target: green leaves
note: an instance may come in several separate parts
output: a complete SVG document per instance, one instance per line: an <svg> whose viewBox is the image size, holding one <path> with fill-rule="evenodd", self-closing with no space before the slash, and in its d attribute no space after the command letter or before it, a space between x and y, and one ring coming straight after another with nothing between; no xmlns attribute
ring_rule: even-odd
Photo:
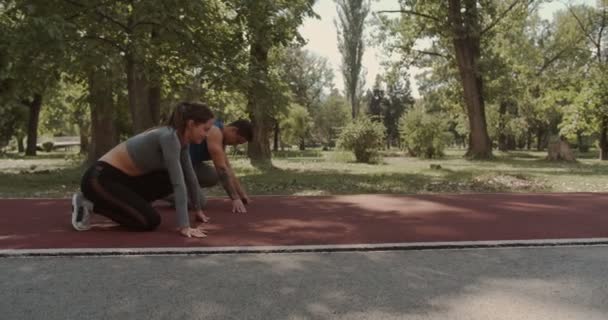
<svg viewBox="0 0 608 320"><path fill-rule="evenodd" d="M287 116L282 122L281 126L285 134L284 137L284 142L289 145L298 144L303 151L307 139L309 138L311 129L312 129L313 125L312 117L306 108L297 104L292 104L289 108Z"/></svg>
<svg viewBox="0 0 608 320"><path fill-rule="evenodd" d="M423 158L438 158L444 156L444 151L450 139L447 129L447 122L442 114L438 113L433 114L427 113L422 104L417 104L403 115L400 121L400 131L403 149L407 150L411 155Z"/></svg>
<svg viewBox="0 0 608 320"><path fill-rule="evenodd" d="M338 30L338 47L342 57L341 69L344 80L344 86L347 98L351 105L353 118L357 115L360 107L360 97L364 86L362 73L362 58L365 50L364 37L364 30L366 23L366 19L370 10L370 5L369 0L337 0L338 21L336 23Z"/></svg>
<svg viewBox="0 0 608 320"><path fill-rule="evenodd" d="M331 94L321 104L318 111L313 114L314 120L313 134L314 134L316 140L321 142L326 147L335 147L335 142L341 129L352 119L351 114L351 110L345 98L336 90L332 90Z"/></svg>
<svg viewBox="0 0 608 320"><path fill-rule="evenodd" d="M363 116L359 116L352 122L344 127L340 135L338 142L338 146L343 149L354 152L357 162L369 163L378 161L379 151L382 148L385 136L385 129L382 123L373 121L369 117Z"/></svg>

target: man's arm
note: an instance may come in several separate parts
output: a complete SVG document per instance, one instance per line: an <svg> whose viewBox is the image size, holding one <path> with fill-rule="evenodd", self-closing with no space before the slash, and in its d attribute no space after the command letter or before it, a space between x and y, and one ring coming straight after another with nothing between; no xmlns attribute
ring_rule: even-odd
<svg viewBox="0 0 608 320"><path fill-rule="evenodd" d="M207 137L207 147L218 175L219 180L229 197L233 200L240 199L238 191L234 184L232 177L234 175L231 168L228 164L226 155L224 150L222 133L220 129L216 127L213 127Z"/></svg>
<svg viewBox="0 0 608 320"><path fill-rule="evenodd" d="M225 157L226 161L226 164L229 169L229 171L231 174L230 178L232 183L235 187L235 189L241 199L248 199L248 197L241 185L240 182L234 173L234 171L232 168L227 156Z"/></svg>
<svg viewBox="0 0 608 320"><path fill-rule="evenodd" d="M232 200L233 207L231 212L239 213L243 213L247 212L242 200L234 184L234 174L229 164L224 150L222 132L217 128L213 128L207 137L207 147L217 172L219 180L228 195Z"/></svg>

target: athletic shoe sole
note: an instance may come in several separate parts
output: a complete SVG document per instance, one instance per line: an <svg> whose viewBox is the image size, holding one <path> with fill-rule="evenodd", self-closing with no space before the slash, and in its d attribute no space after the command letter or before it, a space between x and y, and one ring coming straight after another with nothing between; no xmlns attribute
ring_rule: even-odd
<svg viewBox="0 0 608 320"><path fill-rule="evenodd" d="M87 213L83 202L82 195L78 193L75 193L72 198L72 225L75 230L80 231L85 231L91 228L84 220L88 220L88 211Z"/></svg>

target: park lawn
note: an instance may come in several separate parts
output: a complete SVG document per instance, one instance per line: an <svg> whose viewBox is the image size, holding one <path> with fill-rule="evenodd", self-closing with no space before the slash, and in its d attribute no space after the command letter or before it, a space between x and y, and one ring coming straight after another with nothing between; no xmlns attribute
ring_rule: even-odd
<svg viewBox="0 0 608 320"><path fill-rule="evenodd" d="M273 160L274 168L262 170L252 167L246 159L237 157L232 158L232 164L246 189L253 195L321 195L375 193L459 193L482 192L608 192L608 162L595 159L596 153L580 154L577 163L556 163L543 160L545 152L520 151L505 153L494 151L495 159L488 161L470 161L463 158L464 150L449 150L443 159L425 160L407 157L396 151L388 152L380 164L354 164L352 155L341 152L322 152L315 149L303 152L293 151L277 153ZM12 156L0 158L0 197L65 197L77 189L82 169L79 164L81 159L75 154L55 153L49 154L41 153L39 157L31 158ZM220 186L210 190L211 195L225 195Z"/></svg>

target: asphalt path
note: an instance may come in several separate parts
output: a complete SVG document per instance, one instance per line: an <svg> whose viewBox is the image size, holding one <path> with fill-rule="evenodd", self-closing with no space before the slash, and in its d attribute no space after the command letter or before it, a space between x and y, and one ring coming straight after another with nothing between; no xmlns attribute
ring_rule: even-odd
<svg viewBox="0 0 608 320"><path fill-rule="evenodd" d="M58 257L0 257L0 313L2 319L315 319L549 319L606 319L608 314L608 246L583 246L370 252L240 254L150 256Z"/></svg>

